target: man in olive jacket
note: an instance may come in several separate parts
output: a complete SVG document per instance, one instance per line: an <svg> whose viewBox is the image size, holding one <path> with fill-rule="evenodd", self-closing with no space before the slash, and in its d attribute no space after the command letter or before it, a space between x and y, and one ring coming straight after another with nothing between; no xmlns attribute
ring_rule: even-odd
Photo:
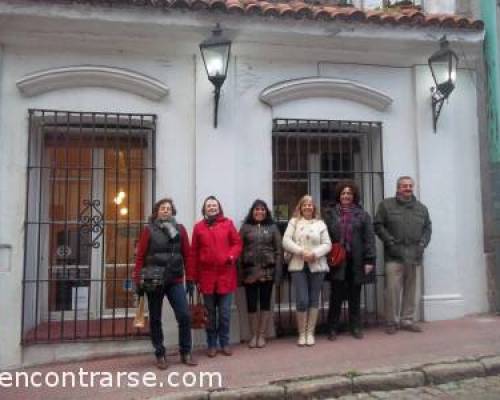
<svg viewBox="0 0 500 400"><path fill-rule="evenodd" d="M417 299L416 286L417 278L422 262L424 250L430 241L432 230L431 222L427 208L413 196L414 184L413 179L407 175L397 179L397 192L395 197L386 199L379 204L374 223L375 232L384 244L386 284L385 289L385 308L387 324L386 333L391 334L396 333L398 328L414 332L422 332L421 328L415 324L415 307Z"/></svg>

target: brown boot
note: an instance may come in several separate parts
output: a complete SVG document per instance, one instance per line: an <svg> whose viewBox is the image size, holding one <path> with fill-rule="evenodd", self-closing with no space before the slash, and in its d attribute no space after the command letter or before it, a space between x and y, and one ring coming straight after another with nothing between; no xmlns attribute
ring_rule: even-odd
<svg viewBox="0 0 500 400"><path fill-rule="evenodd" d="M253 348L257 347L257 342L258 328L259 330L258 323L258 314L256 313L249 313L248 316L249 325L251 336L251 338L248 344L248 348Z"/></svg>
<svg viewBox="0 0 500 400"><path fill-rule="evenodd" d="M260 314L260 318L258 334L257 347L262 348L266 346L266 337L270 315L270 311L262 311Z"/></svg>
<svg viewBox="0 0 500 400"><path fill-rule="evenodd" d="M213 358L216 357L217 353L216 348L208 348L207 353L206 353L209 358Z"/></svg>
<svg viewBox="0 0 500 400"><path fill-rule="evenodd" d="M233 355L231 348L229 346L225 346L223 347L222 347L220 351L221 353L222 354L226 356L232 356L232 353Z"/></svg>

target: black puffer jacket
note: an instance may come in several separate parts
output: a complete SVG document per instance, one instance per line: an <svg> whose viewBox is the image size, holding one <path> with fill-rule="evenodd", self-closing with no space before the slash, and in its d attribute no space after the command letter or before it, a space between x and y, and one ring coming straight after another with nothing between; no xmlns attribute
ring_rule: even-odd
<svg viewBox="0 0 500 400"><path fill-rule="evenodd" d="M375 219L374 224L376 234L384 243L385 261L394 261L406 264L418 264L422 263L424 249L430 241L432 230L431 222L427 208L414 197L409 201L403 201L396 197L383 200L379 205Z"/></svg>
<svg viewBox="0 0 500 400"><path fill-rule="evenodd" d="M256 281L275 280L281 280L282 264L282 239L278 227L274 224L269 225L251 224L245 223L240 230L240 234L243 244L243 248L240 260L240 275L243 283L252 283Z"/></svg>
<svg viewBox="0 0 500 400"><path fill-rule="evenodd" d="M361 284L371 282L375 279L375 268L370 274L366 275L364 269L364 264L370 264L375 266L376 258L375 236L373 231L373 227L370 215L360 206L356 206L352 212L352 235L351 250L349 259L350 263L350 267L353 271L353 279L355 284ZM331 214L330 218L326 221L328 229L332 242L338 242L343 243L343 239L341 236L341 211L338 204ZM346 262L341 266L330 271L330 277L334 280L345 280L347 264Z"/></svg>

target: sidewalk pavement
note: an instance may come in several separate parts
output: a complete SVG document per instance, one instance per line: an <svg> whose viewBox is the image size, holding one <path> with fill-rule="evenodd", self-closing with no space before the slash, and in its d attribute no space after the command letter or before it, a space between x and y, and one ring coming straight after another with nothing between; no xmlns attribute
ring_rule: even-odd
<svg viewBox="0 0 500 400"><path fill-rule="evenodd" d="M390 390L434 384L487 375L500 375L500 317L492 315L470 316L459 320L422 323L423 333L400 331L394 335L386 335L382 327L366 329L364 340L356 340L348 334L341 334L336 341L330 343L325 336L319 335L314 347L297 347L295 337L269 341L265 349L248 349L244 343L233 347L234 353L230 358L219 354L214 358L207 358L202 348L194 353L200 365L189 368L180 363L178 355L172 354L168 357L170 368L162 372L156 369L153 355L125 356L28 368L21 371L46 373L71 371L77 374L80 368L88 372L136 372L142 375L153 371L163 386L147 387L141 385L132 388L122 383L119 388L115 379L112 387L82 387L78 385L74 388L51 387L32 388L0 388L1 400L28 399L90 399L99 400L200 398L297 399L334 397L361 391ZM209 392L209 387L177 388L169 387L168 379L174 372L179 373L172 381L178 382L183 373L189 373L189 382L201 372L220 372L222 379L222 388L216 387Z"/></svg>

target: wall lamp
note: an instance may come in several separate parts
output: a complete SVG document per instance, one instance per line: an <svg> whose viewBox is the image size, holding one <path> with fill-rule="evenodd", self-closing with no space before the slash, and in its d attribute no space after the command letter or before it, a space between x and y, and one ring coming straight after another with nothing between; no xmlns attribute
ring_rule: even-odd
<svg viewBox="0 0 500 400"><path fill-rule="evenodd" d="M433 120L433 128L435 133L436 131L437 122L444 102L451 94L455 87L458 59L456 53L449 48L449 43L444 35L440 40L440 49L430 56L428 63L435 85L436 86L431 88Z"/></svg>
<svg viewBox="0 0 500 400"><path fill-rule="evenodd" d="M203 61L209 81L213 84L215 89L214 94L214 128L217 128L218 105L220 96L220 90L226 78L229 59L230 57L231 41L226 38L222 35L222 30L218 22L210 37L203 41L199 46Z"/></svg>

